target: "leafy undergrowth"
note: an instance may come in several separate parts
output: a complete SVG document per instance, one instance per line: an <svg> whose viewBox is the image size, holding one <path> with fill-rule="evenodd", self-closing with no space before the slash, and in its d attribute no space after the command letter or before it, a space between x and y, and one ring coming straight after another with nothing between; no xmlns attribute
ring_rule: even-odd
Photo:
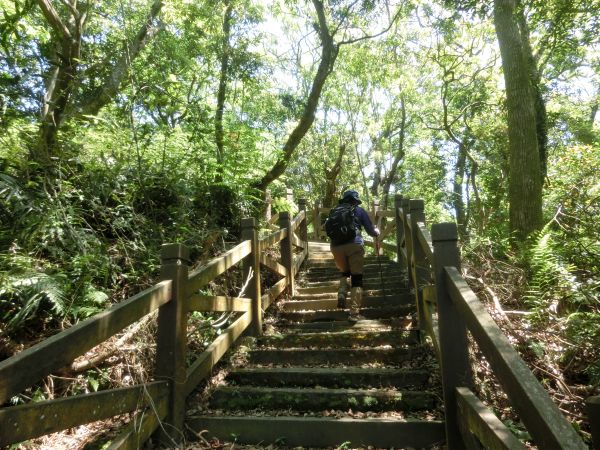
<svg viewBox="0 0 600 450"><path fill-rule="evenodd" d="M580 305L580 311L562 310L556 306L565 300L554 286L561 281L555 275L545 292L533 291L535 277L513 259L509 260L496 257L490 247L470 255L463 269L466 280L510 342L520 355L563 414L573 425L587 444L591 444L590 426L584 410L586 398L600 394L600 345L600 327L593 317L598 317L598 305L587 308ZM488 362L472 338L470 352L476 390L480 397L513 432L525 442L529 442L531 438L512 406ZM552 297L532 305L532 296L539 300L548 292L553 293Z"/></svg>

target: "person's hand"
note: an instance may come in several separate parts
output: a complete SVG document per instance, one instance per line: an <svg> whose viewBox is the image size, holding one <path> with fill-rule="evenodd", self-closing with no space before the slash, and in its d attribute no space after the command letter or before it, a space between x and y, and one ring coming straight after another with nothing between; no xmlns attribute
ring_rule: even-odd
<svg viewBox="0 0 600 450"><path fill-rule="evenodd" d="M378 237L380 234L380 230L376 227L374 227L375 236Z"/></svg>

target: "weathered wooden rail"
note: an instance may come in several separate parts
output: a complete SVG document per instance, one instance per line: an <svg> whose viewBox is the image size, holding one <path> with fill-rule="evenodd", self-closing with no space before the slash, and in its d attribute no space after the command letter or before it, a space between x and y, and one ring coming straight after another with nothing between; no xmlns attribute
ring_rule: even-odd
<svg viewBox="0 0 600 450"><path fill-rule="evenodd" d="M244 331L259 335L262 331L262 314L272 301L287 289L293 291L295 276L308 253L306 203L300 200L301 211L293 220L287 212L278 215L278 229L260 239L256 220L251 218L242 220L242 240L238 245L189 274L189 251L185 246L177 244L164 245L161 252L161 282L97 315L47 339L0 363L0 405L53 372L71 364L73 360L158 308L158 329L156 346L155 381L122 388L0 408L0 447L23 441L76 426L126 413L136 412L134 420L110 445L109 449L136 449L158 429L161 439L168 443L180 441L184 430L185 399L203 379L209 376L213 367ZM187 327L188 314L194 311L232 311L240 314L190 365L186 367ZM243 265L248 294L242 298L199 295L198 290L239 263ZM265 267L283 278L262 293L260 267ZM264 251L277 245L281 256L279 262Z"/></svg>
<svg viewBox="0 0 600 450"><path fill-rule="evenodd" d="M258 335L262 332L262 313L276 297L286 290L293 291L297 272L308 253L308 225L312 224L312 239L323 239L322 220L329 209L317 205L312 212L306 212L306 202L301 200L299 214L293 219L285 212L271 217L267 224L273 231L260 239L254 218L242 221L242 241L236 246L189 274L189 251L182 245L165 245L161 252L163 281L99 314L0 363L0 404L6 401L158 308L158 324L155 381L134 386L10 407L0 409L0 447L79 425L129 412L136 412L134 420L111 444L111 449L137 448L156 431L165 442L179 442L182 433L186 398L202 380L209 376L216 363L245 331ZM451 449L512 449L525 448L504 424L474 395L469 355L468 331L488 362L539 449L582 449L587 448L494 322L460 274L460 258L455 224L434 224L429 231L426 225L423 201L396 197L393 211L384 211L375 206L369 214L382 231L378 248L396 255L399 262L408 273L408 282L415 299L422 338L430 337L440 361L444 396L447 445ZM191 365L186 366L186 317L193 311L233 311L239 314L232 324L199 355ZM243 298L201 295L197 292L221 274L241 263L248 281L247 296ZM588 400L588 413L595 441L600 438L600 396ZM276 273L282 278L267 290L261 288L260 267ZM281 259L276 260L265 251L278 245Z"/></svg>

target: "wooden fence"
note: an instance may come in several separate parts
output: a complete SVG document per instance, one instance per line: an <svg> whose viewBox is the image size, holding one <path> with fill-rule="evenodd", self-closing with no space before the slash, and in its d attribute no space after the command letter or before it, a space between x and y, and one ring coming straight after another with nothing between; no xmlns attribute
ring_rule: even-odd
<svg viewBox="0 0 600 450"><path fill-rule="evenodd" d="M256 220L251 218L242 220L242 240L238 245L189 274L189 250L181 244L164 244L161 253L161 282L99 314L45 340L0 363L0 405L53 372L70 364L78 357L140 319L158 309L158 325L155 367L155 381L128 387L25 404L0 409L0 447L23 441L76 426L135 411L134 421L110 444L110 449L136 449L157 430L161 441L170 445L181 440L184 425L185 399L201 381L209 376L213 367L244 331L260 336L262 329L262 314L272 301L286 290L293 292L295 276L308 253L306 202L300 200L300 212L293 220L288 213L278 214L278 229L260 239ZM194 311L232 311L240 314L188 367L186 360L188 314ZM247 296L242 298L200 295L198 291L220 275L241 262L244 272L244 279L248 279ZM283 278L262 293L260 267L264 267ZM279 246L280 260L273 258L265 250Z"/></svg>

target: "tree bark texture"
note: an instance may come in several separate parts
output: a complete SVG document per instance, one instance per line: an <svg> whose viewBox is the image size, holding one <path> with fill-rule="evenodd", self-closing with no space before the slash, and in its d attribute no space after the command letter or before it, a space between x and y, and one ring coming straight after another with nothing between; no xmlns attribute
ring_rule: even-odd
<svg viewBox="0 0 600 450"><path fill-rule="evenodd" d="M229 44L233 8L231 2L227 2L224 14L222 29L223 34L222 38L220 76L219 81L219 85L217 95L217 104L215 116L215 135L217 166L217 174L216 181L220 183L223 179L224 163L224 142L223 119L224 107L226 95L227 81L229 65L230 49L230 42Z"/></svg>
<svg viewBox="0 0 600 450"><path fill-rule="evenodd" d="M327 23L323 4L321 0L312 0L318 19L318 31L322 46L321 59L310 90L304 110L298 123L289 136L283 148L283 155L278 159L274 165L254 186L254 187L263 193L270 184L283 174L289 163L294 152L309 129L314 121L316 108L317 108L321 93L327 78L331 72L338 54L339 48L334 42L333 37L329 30Z"/></svg>
<svg viewBox="0 0 600 450"><path fill-rule="evenodd" d="M325 169L326 185L325 194L323 202L323 206L328 207L334 207L337 203L337 179L341 171L343 159L346 152L347 146L344 142L339 146L337 158L331 169Z"/></svg>
<svg viewBox="0 0 600 450"><path fill-rule="evenodd" d="M546 105L542 94L541 75L536 58L532 49L530 39L530 32L523 8L518 8L517 14L517 18L524 55L527 61L534 105L536 124L536 129L542 185L546 176L547 170L547 149L548 137L547 114Z"/></svg>
<svg viewBox="0 0 600 450"><path fill-rule="evenodd" d="M407 123L407 118L405 101L403 96L400 97L400 111L401 115L398 142L397 148L390 169L382 181L382 199L383 209L387 209L389 203L388 199L391 186L396 180L398 167L405 155L405 148L404 144L405 140Z"/></svg>
<svg viewBox="0 0 600 450"><path fill-rule="evenodd" d="M522 241L532 232L540 229L542 222L542 190L534 104L527 60L524 52L515 14L515 0L494 0L494 22L500 49L504 74L506 93L506 102L508 119L509 155L509 202L510 228L518 241Z"/></svg>
<svg viewBox="0 0 600 450"><path fill-rule="evenodd" d="M153 38L158 29L152 25L163 5L163 0L154 0L150 13L131 43L125 47L110 73L96 93L88 96L79 102L75 99L78 87L82 82L82 75L79 70L83 33L88 19L87 4L69 3L70 16L65 19L60 16L50 0L35 0L52 31L56 49L55 56L49 65L43 104L41 109L39 141L30 150L30 158L44 173L49 174L59 158L58 137L61 127L69 117L95 114L114 98L123 82L133 59L139 54L149 40Z"/></svg>

